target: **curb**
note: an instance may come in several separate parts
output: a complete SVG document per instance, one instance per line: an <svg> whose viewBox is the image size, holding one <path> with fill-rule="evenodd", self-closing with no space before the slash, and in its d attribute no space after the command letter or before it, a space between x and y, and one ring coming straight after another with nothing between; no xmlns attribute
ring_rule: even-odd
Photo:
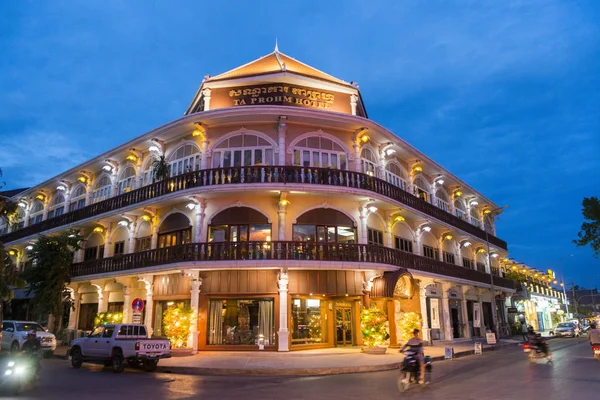
<svg viewBox="0 0 600 400"><path fill-rule="evenodd" d="M319 376L358 373L375 372L394 370L400 368L401 362L395 362L395 363L370 366L344 367L318 368L297 368L279 369L275 368L261 369L214 368L177 366L163 367L159 365L156 372L170 374L193 375L218 376L232 375L237 376ZM508 347L519 345L521 343L506 343L482 348L483 352L494 351ZM474 355L474 350L467 350L455 353L453 359ZM432 357L432 361L447 361L444 356ZM66 353L63 355L55 354L55 358L67 359Z"/></svg>

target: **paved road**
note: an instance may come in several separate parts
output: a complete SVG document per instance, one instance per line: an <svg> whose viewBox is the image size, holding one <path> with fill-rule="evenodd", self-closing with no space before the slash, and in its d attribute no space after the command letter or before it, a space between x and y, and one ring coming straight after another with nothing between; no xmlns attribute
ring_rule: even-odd
<svg viewBox="0 0 600 400"><path fill-rule="evenodd" d="M450 361L436 363L433 376L433 384L424 388L416 387L403 394L398 393L396 386L397 371L317 377L289 378L261 377L204 377L164 374L150 374L140 371L130 371L117 375L96 365L87 365L80 370L72 370L65 360L44 360L42 380L38 388L23 396L27 398L62 399L68 398L107 399L111 400L140 398L147 399L191 399L195 398L224 400L257 399L329 399L334 400L396 399L400 398L419 399L503 399L542 398L546 400L575 398L582 399L600 399L600 363L592 358L589 344L584 339L556 339L550 342L554 352L554 362L551 366L544 363L530 364L520 348L516 347Z"/></svg>

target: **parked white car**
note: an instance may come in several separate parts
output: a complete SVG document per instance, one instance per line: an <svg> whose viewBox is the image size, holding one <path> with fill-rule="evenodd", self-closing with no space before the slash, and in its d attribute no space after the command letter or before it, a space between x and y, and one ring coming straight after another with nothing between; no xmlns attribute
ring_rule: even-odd
<svg viewBox="0 0 600 400"><path fill-rule="evenodd" d="M21 349L23 344L26 340L26 334L31 331L36 331L36 337L40 339L41 349L45 356L53 355L57 345L55 336L49 332L37 322L27 321L22 321L4 320L2 326L2 333L1 346L2 350L9 350L13 353L19 352Z"/></svg>
<svg viewBox="0 0 600 400"><path fill-rule="evenodd" d="M123 372L126 360L130 366L137 366L142 364L147 371L155 370L160 359L171 357L171 342L167 339L151 339L147 337L147 329L144 325L134 324L109 324L99 326L86 337L73 341L69 353L69 358L74 369L80 368L84 361L99 361L112 368L113 372L118 373Z"/></svg>

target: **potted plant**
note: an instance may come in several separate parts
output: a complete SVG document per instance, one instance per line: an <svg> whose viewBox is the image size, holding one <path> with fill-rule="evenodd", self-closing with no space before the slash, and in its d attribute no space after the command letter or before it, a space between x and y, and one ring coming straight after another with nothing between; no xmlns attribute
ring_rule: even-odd
<svg viewBox="0 0 600 400"><path fill-rule="evenodd" d="M164 155L161 155L158 159L153 162L152 167L152 173L153 181L166 179L170 177L169 164L168 164Z"/></svg>
<svg viewBox="0 0 600 400"><path fill-rule="evenodd" d="M363 309L361 313L361 330L363 341L366 347L363 347L363 351L368 354L383 354L386 352L387 348L383 346L388 335L386 329L387 317L385 313L380 310L377 306L374 305L367 309Z"/></svg>

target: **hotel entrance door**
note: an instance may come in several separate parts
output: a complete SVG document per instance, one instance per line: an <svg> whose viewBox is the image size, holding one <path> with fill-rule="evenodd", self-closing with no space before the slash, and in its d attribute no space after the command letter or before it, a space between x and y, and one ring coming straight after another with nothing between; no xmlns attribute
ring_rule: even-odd
<svg viewBox="0 0 600 400"><path fill-rule="evenodd" d="M349 303L336 303L335 308L335 318L336 328L336 346L353 346L353 330L352 305Z"/></svg>

